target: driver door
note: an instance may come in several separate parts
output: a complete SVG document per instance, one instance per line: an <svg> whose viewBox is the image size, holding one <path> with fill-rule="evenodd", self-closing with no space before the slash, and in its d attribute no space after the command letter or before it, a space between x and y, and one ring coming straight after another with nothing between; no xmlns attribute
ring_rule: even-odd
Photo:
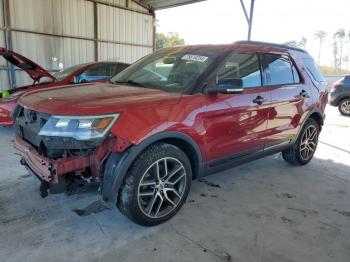
<svg viewBox="0 0 350 262"><path fill-rule="evenodd" d="M265 140L269 109L270 96L270 92L268 88L263 87L261 70L258 53L251 52L233 52L219 69L217 75L216 83L223 82L229 80L241 84L236 88L244 88L243 92L239 94L223 94L207 95L207 108L204 123L206 131L206 147L207 157L209 164L215 166L233 159L250 155L263 150Z"/></svg>

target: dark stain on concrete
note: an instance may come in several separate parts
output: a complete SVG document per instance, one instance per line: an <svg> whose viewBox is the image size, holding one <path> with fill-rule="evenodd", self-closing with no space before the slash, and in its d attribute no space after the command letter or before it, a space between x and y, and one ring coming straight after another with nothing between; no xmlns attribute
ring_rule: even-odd
<svg viewBox="0 0 350 262"><path fill-rule="evenodd" d="M286 198L291 199L292 198L296 198L296 196L294 195L292 195L288 193L279 193L281 194L276 194L276 197L279 198Z"/></svg>
<svg viewBox="0 0 350 262"><path fill-rule="evenodd" d="M318 214L318 211L312 209L308 209L292 208L288 208L288 210L289 210L301 213L304 217L307 217L309 215L314 215Z"/></svg>
<svg viewBox="0 0 350 262"><path fill-rule="evenodd" d="M217 188L221 188L221 186L219 185L206 180L207 179L202 178L198 180L199 182L204 183L208 186Z"/></svg>
<svg viewBox="0 0 350 262"><path fill-rule="evenodd" d="M93 202L86 207L82 209L75 209L73 210L77 215L82 216L87 216L93 213L99 213L107 209L110 209L105 202L101 199L98 200Z"/></svg>
<svg viewBox="0 0 350 262"><path fill-rule="evenodd" d="M333 209L333 211L344 216L349 217L350 217L350 212L348 211L342 211L335 209Z"/></svg>

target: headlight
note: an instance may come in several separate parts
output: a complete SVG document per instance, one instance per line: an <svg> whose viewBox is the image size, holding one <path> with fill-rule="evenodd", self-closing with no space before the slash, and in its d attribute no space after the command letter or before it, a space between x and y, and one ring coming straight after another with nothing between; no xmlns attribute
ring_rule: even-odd
<svg viewBox="0 0 350 262"><path fill-rule="evenodd" d="M77 140L89 140L103 137L110 129L118 118L120 114L112 114L114 115L92 116L51 116L44 126L42 128L39 133L39 135L44 136L67 137L73 138Z"/></svg>

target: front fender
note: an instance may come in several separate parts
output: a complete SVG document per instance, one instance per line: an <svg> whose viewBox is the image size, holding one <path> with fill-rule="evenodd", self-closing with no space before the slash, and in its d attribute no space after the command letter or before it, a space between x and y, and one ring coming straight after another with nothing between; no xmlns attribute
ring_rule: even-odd
<svg viewBox="0 0 350 262"><path fill-rule="evenodd" d="M102 196L104 201L112 206L116 205L118 198L118 193L121 187L125 177L129 169L134 161L141 152L150 145L165 139L174 138L180 139L190 144L195 152L198 163L198 171L199 175L205 174L205 166L203 163L202 155L200 150L198 146L191 137L183 133L174 131L167 131L169 132L164 132L153 135L137 145L132 146L125 151L120 153L115 152L110 155L107 161L105 168L102 186Z"/></svg>

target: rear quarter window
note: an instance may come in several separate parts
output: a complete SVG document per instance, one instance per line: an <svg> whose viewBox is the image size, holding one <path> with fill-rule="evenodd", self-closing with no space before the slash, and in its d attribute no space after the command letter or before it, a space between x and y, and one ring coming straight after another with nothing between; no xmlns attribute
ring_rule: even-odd
<svg viewBox="0 0 350 262"><path fill-rule="evenodd" d="M325 82L325 80L318 66L312 58L302 58L303 62L307 70L315 81L320 82Z"/></svg>

